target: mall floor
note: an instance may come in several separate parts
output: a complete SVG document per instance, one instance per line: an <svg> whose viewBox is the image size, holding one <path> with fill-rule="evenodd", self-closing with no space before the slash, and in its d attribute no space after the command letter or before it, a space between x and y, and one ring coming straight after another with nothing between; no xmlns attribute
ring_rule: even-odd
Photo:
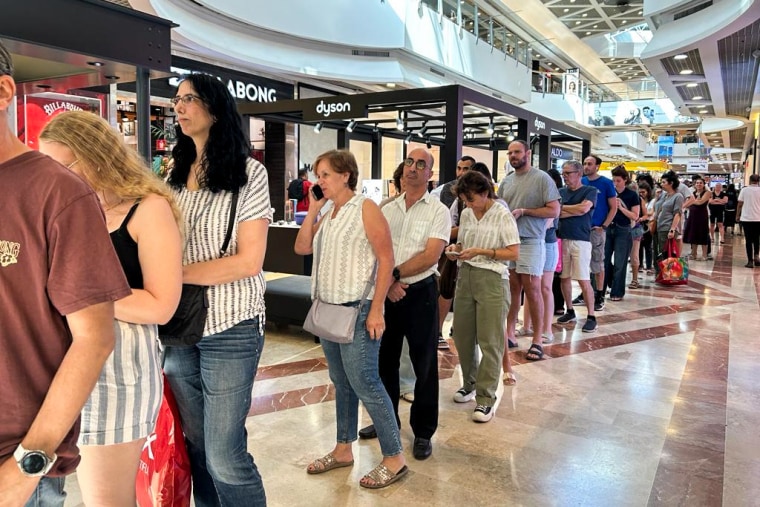
<svg viewBox="0 0 760 507"><path fill-rule="evenodd" d="M265 349L253 391L254 399L248 423L249 447L262 473L270 506L570 506L721 506L760 505L760 352L758 306L760 295L760 268L747 269L742 238L738 236L716 250L714 262L691 261L689 286L667 288L655 285L651 276L643 276L643 288L628 291L623 301L611 303L598 315L599 330L592 334L581 333L584 311L579 309L579 322L569 327L554 326L555 341L541 362L525 361L528 338L510 352L519 383L503 390L494 420L483 425L470 421L474 403L456 405L450 396L460 387L461 375L455 349L440 352L440 424L433 441L433 456L425 461L416 461L411 454L412 435L408 424L409 404L401 400L402 434L410 474L386 489L372 491L359 487L358 480L382 458L376 439L354 443L355 466L317 475L306 475L306 464L333 448L335 435L334 395L321 349L301 328L268 328ZM66 506L82 506L76 481L72 475ZM361 425L371 422L362 410Z"/></svg>

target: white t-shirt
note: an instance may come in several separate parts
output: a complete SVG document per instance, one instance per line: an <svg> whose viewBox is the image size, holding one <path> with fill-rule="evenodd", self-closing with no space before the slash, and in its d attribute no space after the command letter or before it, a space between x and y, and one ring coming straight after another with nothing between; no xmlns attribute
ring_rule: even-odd
<svg viewBox="0 0 760 507"><path fill-rule="evenodd" d="M760 186L754 185L742 187L737 200L743 202L740 221L753 222L760 222Z"/></svg>

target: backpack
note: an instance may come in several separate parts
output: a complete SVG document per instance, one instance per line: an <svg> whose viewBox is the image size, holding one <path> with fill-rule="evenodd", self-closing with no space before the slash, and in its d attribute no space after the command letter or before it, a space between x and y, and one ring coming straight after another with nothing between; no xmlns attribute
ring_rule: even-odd
<svg viewBox="0 0 760 507"><path fill-rule="evenodd" d="M304 196L303 185L303 180L299 179L294 179L296 180L291 181L288 187L287 192L289 199L295 199L299 201L303 200Z"/></svg>

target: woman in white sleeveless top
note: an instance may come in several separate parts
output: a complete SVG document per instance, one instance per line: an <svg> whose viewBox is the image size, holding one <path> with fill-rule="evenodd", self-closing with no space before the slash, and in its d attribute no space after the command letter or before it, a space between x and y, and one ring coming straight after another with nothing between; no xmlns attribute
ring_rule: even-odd
<svg viewBox="0 0 760 507"><path fill-rule="evenodd" d="M369 199L355 193L359 170L354 156L346 150L331 150L319 156L313 166L318 177L318 184L325 196L318 200L312 191L309 209L295 242L295 253L303 255L319 250L312 277L312 295L327 303L358 306L377 264L374 290L370 292L357 320L352 343L340 344L322 339L322 345L328 364L330 377L335 387L337 428L336 445L331 452L311 463L306 470L310 474L320 474L334 469L353 465L352 443L357 440L358 404L360 399L374 422L383 456L382 462L360 480L360 485L372 489L382 488L394 482L407 473L398 426L391 401L380 379L378 368L380 341L385 328L383 312L385 298L391 284L394 261L389 227L378 206ZM317 222L318 214L328 199L333 207Z"/></svg>

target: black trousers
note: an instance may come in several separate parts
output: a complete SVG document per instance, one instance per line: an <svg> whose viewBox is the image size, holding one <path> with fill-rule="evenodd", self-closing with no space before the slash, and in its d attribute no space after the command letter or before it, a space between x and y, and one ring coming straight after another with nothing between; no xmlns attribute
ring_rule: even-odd
<svg viewBox="0 0 760 507"><path fill-rule="evenodd" d="M382 338L379 354L379 370L381 379L390 398L398 421L399 385L399 368L403 339L408 340L410 359L417 378L414 393L415 397L411 407L410 424L415 437L430 439L437 429L438 419L439 388L438 371L438 289L434 275L409 286L403 299L395 303L385 300L385 317L386 329Z"/></svg>
<svg viewBox="0 0 760 507"><path fill-rule="evenodd" d="M753 262L755 258L760 257L760 251L757 250L760 248L760 222L754 222L742 221L741 224L743 228L745 236L745 245L748 262Z"/></svg>

